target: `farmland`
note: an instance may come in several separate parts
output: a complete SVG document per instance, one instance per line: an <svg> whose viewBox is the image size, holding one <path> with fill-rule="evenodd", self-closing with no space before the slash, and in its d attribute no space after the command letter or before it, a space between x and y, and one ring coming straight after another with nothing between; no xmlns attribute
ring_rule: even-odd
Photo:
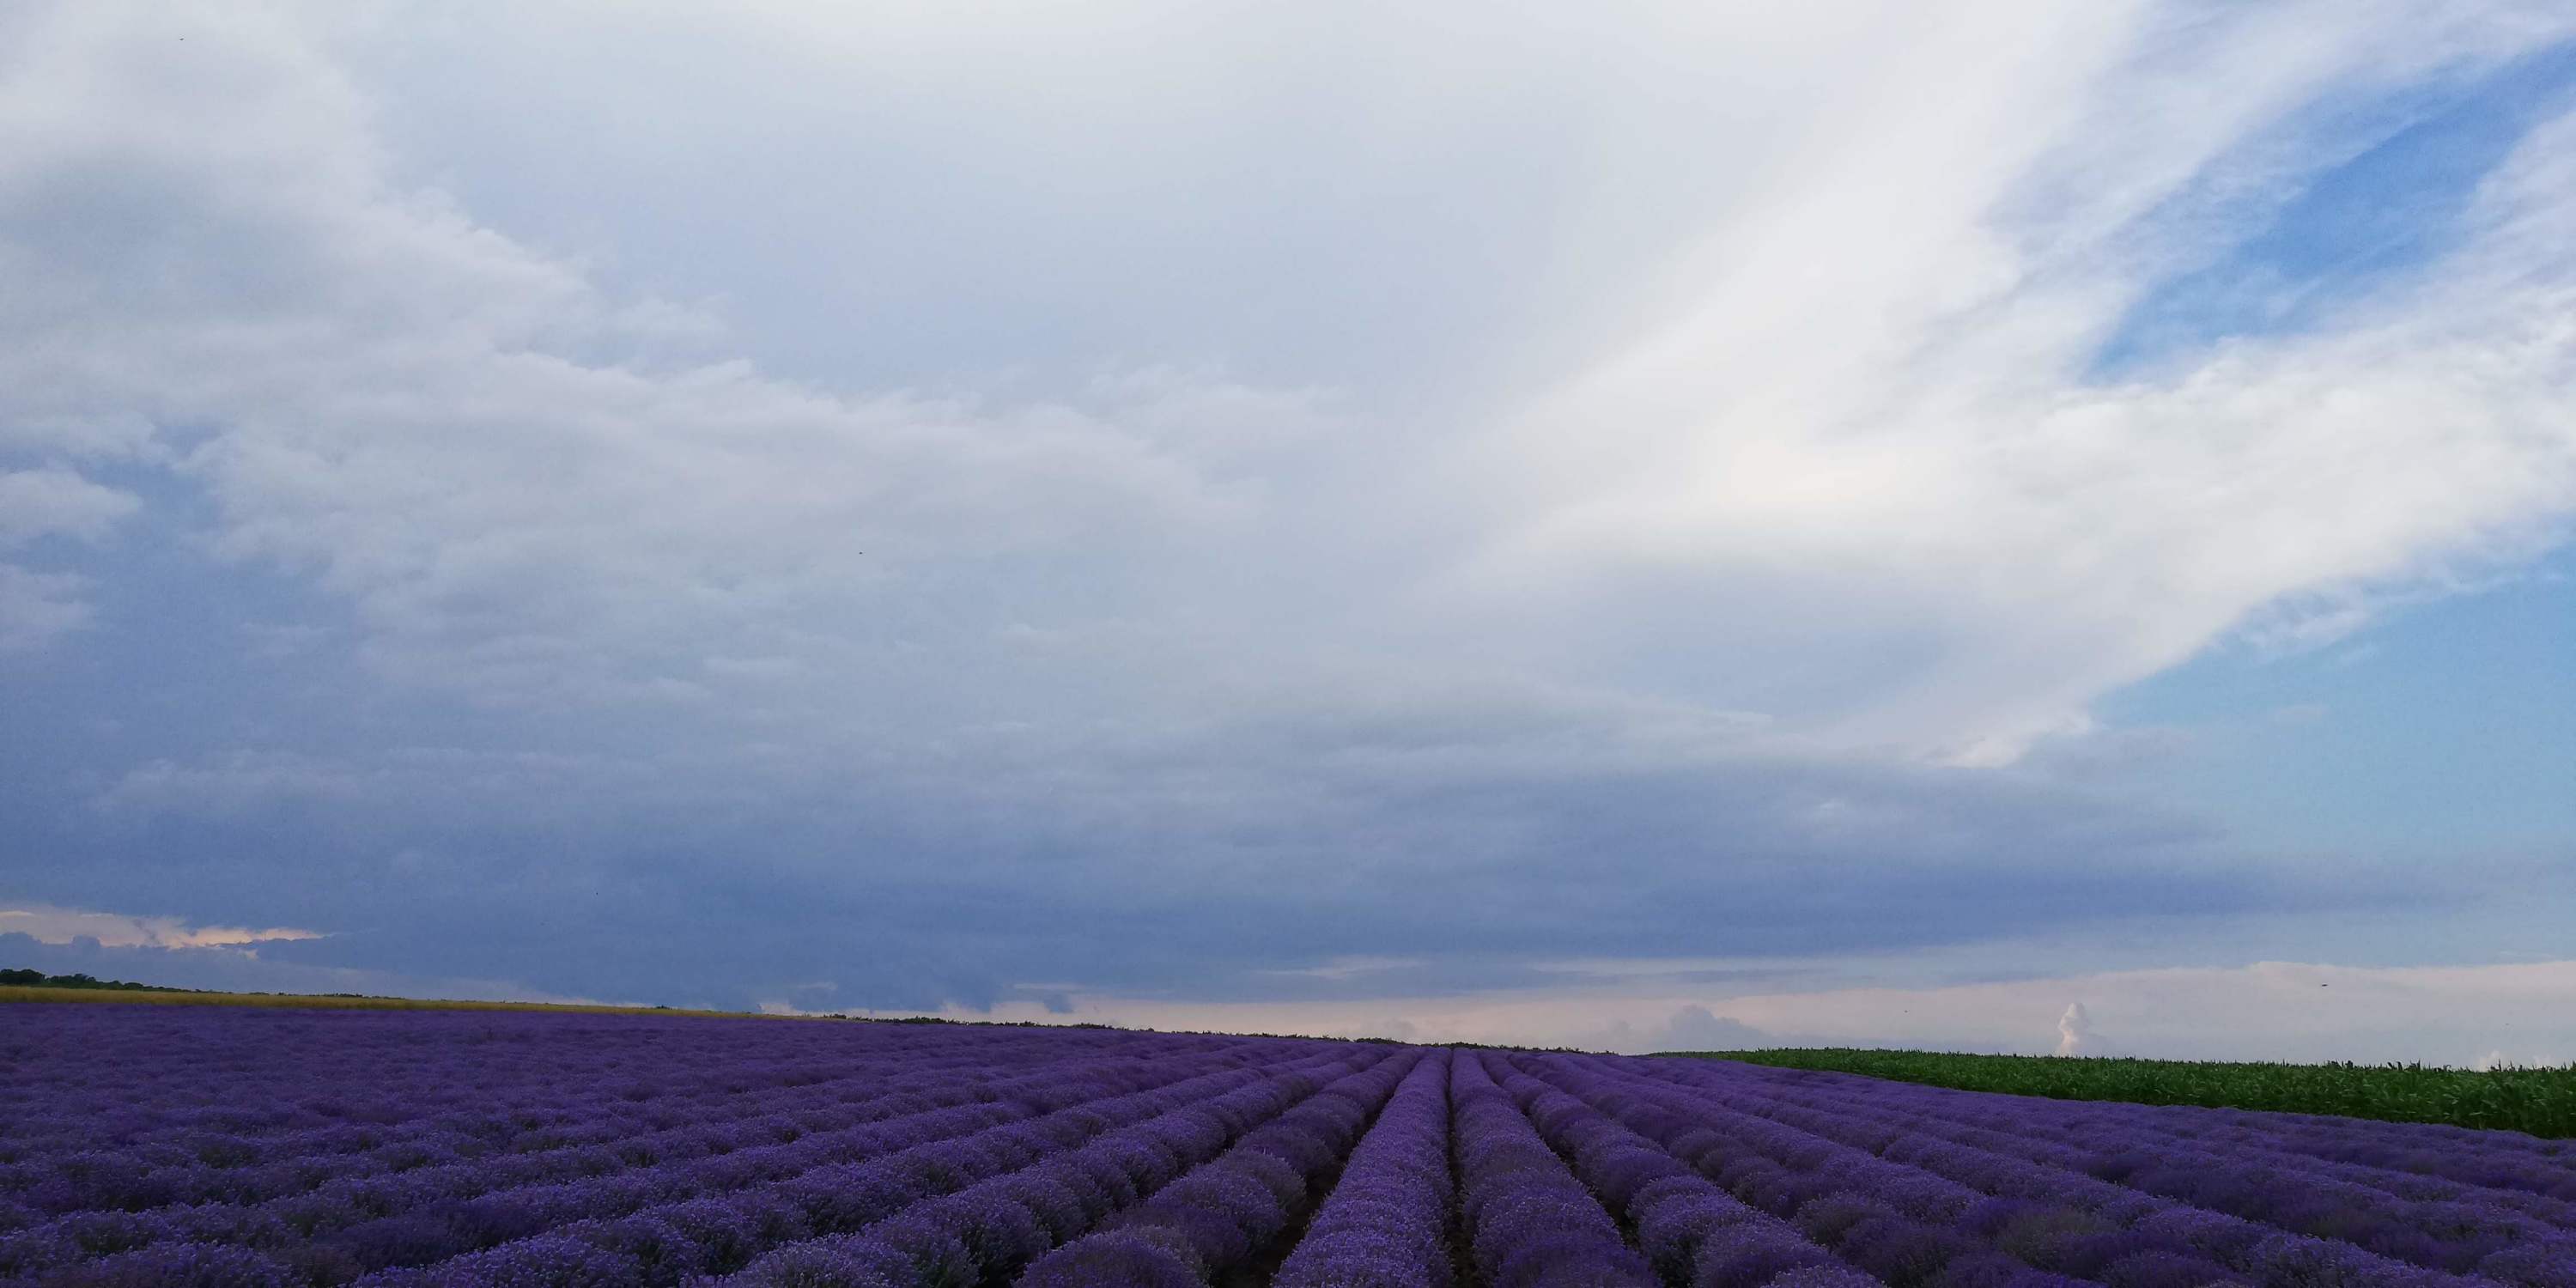
<svg viewBox="0 0 2576 1288"><path fill-rule="evenodd" d="M1688 1053L1788 1068L1844 1072L1959 1089L2069 1099L2242 1108L2507 1129L2554 1137L2576 1136L2576 1067L2463 1070L2414 1065L2308 1064L1990 1055L1837 1048Z"/></svg>
<svg viewBox="0 0 2576 1288"><path fill-rule="evenodd" d="M2050 1285L2563 1288L2576 1270L2576 1143L2507 1132L2204 1108L2021 1098L1753 1064L1108 1030L729 1020L566 1012L29 1004L0 1008L0 1279L49 1287L723 1284L729 1288L921 1285L1607 1286L2045 1288Z"/></svg>

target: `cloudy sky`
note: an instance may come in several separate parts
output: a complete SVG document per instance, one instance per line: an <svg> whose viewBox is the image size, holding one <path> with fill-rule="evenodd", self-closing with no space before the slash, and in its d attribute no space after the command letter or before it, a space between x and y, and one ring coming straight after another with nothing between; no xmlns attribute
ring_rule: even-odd
<svg viewBox="0 0 2576 1288"><path fill-rule="evenodd" d="M1215 2L173 5L75 1L0 6L0 961L184 984L1025 1016L1646 1047L1823 1041L2211 1056L2576 1060L2576 195L2576 11L2559 0L1492 5Z"/></svg>

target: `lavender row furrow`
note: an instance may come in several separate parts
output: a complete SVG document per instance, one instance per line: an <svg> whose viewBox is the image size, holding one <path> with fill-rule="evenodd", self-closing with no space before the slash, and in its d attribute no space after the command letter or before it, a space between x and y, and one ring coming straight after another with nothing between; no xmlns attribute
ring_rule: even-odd
<svg viewBox="0 0 2576 1288"><path fill-rule="evenodd" d="M441 1160L423 1153L398 1165L347 1151L322 1151L326 1159L292 1159L233 1167L210 1167L195 1185L184 1185L166 1172L123 1172L82 1168L95 1151L55 1160L48 1177L21 1196L41 1211L134 1211L163 1206L270 1206L313 1192L323 1209L369 1205L354 1192L378 1177L407 1177L401 1188L421 1188L443 1170L462 1178L451 1199L496 1188L594 1175L732 1148L765 1132L780 1142L902 1113L908 1102L919 1111L964 1101L955 1092L985 1080L940 1060L923 1073L904 1065L853 1078L854 1100L795 1105L793 1087L681 1119L656 1131L613 1128L613 1117L584 1132L592 1141L490 1151Z"/></svg>
<svg viewBox="0 0 2576 1288"><path fill-rule="evenodd" d="M2038 1100L1721 1062L1064 1028L734 1020L553 1013L371 1013L28 1003L0 1010L0 1288L1503 1288L2576 1288L2576 1144L2501 1132L2180 1107Z"/></svg>
<svg viewBox="0 0 2576 1288"><path fill-rule="evenodd" d="M1274 1288L1447 1288L1454 1274L1446 1236L1452 1199L1449 1087L1451 1056L1434 1051L1414 1066L1350 1157L1339 1180L1273 1280Z"/></svg>
<svg viewBox="0 0 2576 1288"><path fill-rule="evenodd" d="M1543 1139L1519 1106L1496 1084L1482 1054L1462 1051L1452 1065L1453 1145L1458 1183L1459 1224L1474 1273L1494 1288L1547 1282L1579 1269L1599 1288L1655 1285L1657 1281L1648 1264L1628 1246L1614 1221Z"/></svg>
<svg viewBox="0 0 2576 1288"><path fill-rule="evenodd" d="M1768 1115L1816 1131L1832 1124L1847 1132L1867 1132L1871 1123L1884 1142L1871 1147L1889 1156L1920 1147L1904 1139L1943 1142L2047 1163L2149 1193L2300 1233L2337 1238L2393 1258L2443 1270L2480 1271L2511 1281L2525 1277L2512 1266L2536 1259L2576 1260L2564 1229L2570 1214L2563 1203L2526 1194L2496 1191L2252 1147L2228 1150L2209 1147L2198 1137L2171 1137L2147 1127L2120 1132L2113 1123L2075 1133L2042 1129L1960 1128L1940 1119L1872 1106L1827 1101Z"/></svg>
<svg viewBox="0 0 2576 1288"><path fill-rule="evenodd" d="M1379 1060L1373 1052L1216 1088L1178 1087L1058 1116L897 1155L774 1195L750 1195L731 1206L732 1222L681 1224L660 1210L620 1221L574 1223L540 1237L418 1271L377 1276L369 1285L437 1284L445 1288L494 1288L559 1274L564 1265L615 1266L615 1282L653 1286L740 1270L734 1282L747 1284L884 1273L901 1264L926 1281L982 1282L1002 1276L1079 1222L1080 1197L1027 1172L1068 1156L1101 1159L1144 1176L1221 1142L1306 1096L1353 1065ZM752 1214L763 1218L760 1229L745 1228Z"/></svg>
<svg viewBox="0 0 2576 1288"><path fill-rule="evenodd" d="M1067 1086L1054 1095L1069 1107L983 1126L950 1122L922 1126L918 1144L866 1162L827 1162L779 1180L680 1197L661 1195L652 1205L619 1204L626 1216L611 1220L572 1204L492 1211L510 1238L474 1240L489 1250L445 1256L429 1269L382 1271L359 1282L461 1284L673 1282L690 1269L722 1269L779 1244L809 1237L818 1229L854 1228L896 1207L960 1183L961 1169L993 1166L997 1160L1086 1138L1107 1127L1260 1082L1264 1076L1250 1069L1224 1069L1146 1091L1095 1098L1103 1086ZM112 1256L40 1281L48 1286L157 1281L139 1270L205 1244L176 1244ZM327 1249L302 1244L273 1257L275 1283L346 1283L356 1268ZM655 1249L686 1254L691 1264L670 1260L663 1276L637 1277L638 1251L649 1257ZM452 1245L434 1243L416 1259L427 1260L455 1251ZM1319 1054L1287 1066L1331 1059Z"/></svg>
<svg viewBox="0 0 2576 1288"><path fill-rule="evenodd" d="M1800 1230L1735 1198L1653 1141L1556 1086L1514 1066L1501 1083L1584 1184L1634 1231L1638 1246L1665 1284L1729 1288L1751 1288L1793 1271L1820 1269L1849 1273L1849 1267ZM1561 1071L1583 1085L1582 1070Z"/></svg>
<svg viewBox="0 0 2576 1288"><path fill-rule="evenodd" d="M992 1067L992 1061L972 1053L943 1054L890 1052L873 1059L855 1060L831 1077L817 1081L787 1074L761 1079L763 1090L732 1093L708 1088L680 1094L641 1086L624 1088L604 1097L598 1089L584 1089L549 1098L540 1106L522 1101L504 1114L487 1107L419 1116L398 1124L340 1122L297 1128L277 1126L267 1131L213 1131L197 1125L117 1132L107 1139L120 1153L154 1166L233 1170L281 1159L307 1160L323 1155L355 1160L381 1153L460 1146L515 1155L551 1146L531 1139L542 1134L568 1144L614 1140L667 1114L689 1118L797 1097L829 1096L837 1084L868 1088L881 1076L915 1069ZM8 1143L17 1149L61 1138L97 1139L99 1124L75 1113L29 1119ZM15 1192L43 1182L44 1168L0 1167L0 1191Z"/></svg>
<svg viewBox="0 0 2576 1288"><path fill-rule="evenodd" d="M1929 1157L1930 1168L1883 1158L1867 1150L1730 1107L1705 1094L1632 1071L1610 1074L1619 1092L1699 1126L1707 1140L1686 1142L1699 1166L1733 1191L1826 1237L1836 1237L1824 1226L1879 1205L1923 1221L1947 1220L2042 1269L2114 1283L2176 1258L2217 1263L2242 1283L2300 1282L2304 1279L2392 1288L2458 1288L2493 1282L2410 1265L2341 1242L2283 1232L2225 1214L2185 1205L2060 1169L1989 1156L1972 1164L1956 1156ZM1806 1210L1811 1203L1845 1196L1838 1209Z"/></svg>
<svg viewBox="0 0 2576 1288"><path fill-rule="evenodd" d="M2576 1177L2527 1148L2553 1144L2509 1132L2489 1132L2471 1148L2412 1149L2395 1146L2396 1137L2467 1130L2414 1124L2344 1121L2339 1129L2319 1127L2315 1117L2167 1106L2130 1105L1994 1096L1869 1081L1854 1083L1838 1079L1803 1085L1770 1082L1763 1095L1826 1107L1881 1105L1915 1116L1999 1129L2060 1142L2108 1136L2133 1143L2144 1138L2277 1158L2287 1165L2358 1180L2410 1198L2457 1192L2460 1187L2486 1191L2492 1198L2559 1221L2576 1210ZM1666 1076L1715 1087L1733 1079L1704 1070L1675 1070ZM2334 1131L2339 1147L2328 1149L2316 1143L2319 1131ZM1900 1093L1898 1089L1939 1093L1922 1097Z"/></svg>
<svg viewBox="0 0 2576 1288"><path fill-rule="evenodd" d="M722 1045L682 1042L630 1048L625 1059L587 1059L558 1047L535 1048L516 1061L494 1057L492 1046L467 1035L449 1047L464 1046L498 1085L465 1088L439 1076L438 1061L414 1061L416 1042L387 1049L356 1044L312 1050L313 1024L359 1030L386 1022L383 1017L317 1016L270 1012L248 1022L259 1045L295 1045L312 1052L299 1069L312 1091L280 1095L269 1070L236 1050L194 1048L184 1078L161 1069L151 1059L183 1017L148 1016L140 1034L116 1032L82 1044L94 1062L130 1062L145 1074L132 1082L102 1082L73 1070L0 1087L0 1162L14 1163L30 1148L56 1149L69 1137L80 1147L144 1148L191 1132L212 1134L224 1148L239 1148L284 1131L309 1130L380 1138L406 1125L420 1125L447 1111L503 1134L573 1121L564 1111L595 1100L602 1087L624 1102L670 1097L737 1097L760 1085L788 1087L841 1075L865 1059L964 1058L1009 1048L944 1039L928 1042L867 1042L826 1062L792 1056L750 1063L725 1061ZM454 1028L455 1017L423 1015L403 1022ZM364 1083L363 1090L336 1089L335 1078ZM704 1069L672 1066L697 1056ZM0 1189L12 1172L0 1165Z"/></svg>
<svg viewBox="0 0 2576 1288"><path fill-rule="evenodd" d="M1899 1124L1951 1140L2006 1141L2024 1154L2081 1170L2094 1169L2105 1154L2146 1153L2162 1159L2184 1151L2216 1152L2239 1161L2259 1160L2286 1171L2339 1184L2360 1185L2398 1199L2479 1204L2529 1216L2551 1226L2576 1225L2576 1204L2517 1186L2481 1185L2420 1171L2322 1158L2310 1152L2286 1149L2273 1137L2228 1124L2179 1124L2156 1106L2088 1106L2100 1112L2060 1117L2028 1114L2029 1102L2018 1098L1990 1098L1987 1102L1921 1101L1885 1093L1895 1083L1863 1088L1826 1084L1808 1088L1775 1087L1763 1093L1766 1099L1830 1113ZM2355 1138L2367 1137L2371 1124L2354 1124Z"/></svg>
<svg viewBox="0 0 2576 1288"><path fill-rule="evenodd" d="M1640 1230L1641 1239L1667 1270L1668 1282L1723 1288L1750 1288L1782 1273L1849 1263L1891 1282L1932 1283L1948 1288L1995 1285L2032 1288L2081 1283L2082 1279L2039 1269L1976 1226L1978 1195L1894 1168L1876 1168L1832 1151L1778 1149L1776 1140L1748 1142L1637 1093L1610 1070L1525 1058L1562 1097L1546 1109L1555 1121L1575 1120L1586 1109L1659 1148L1657 1155L1626 1149L1603 1181L1614 1188L1656 1181L1692 1200ZM1690 1278L1675 1277L1678 1263L1686 1264ZM1616 1137L1596 1128L1595 1139ZM1534 1103L1548 1098L1530 1089ZM1640 1187L1640 1198L1659 1198Z"/></svg>
<svg viewBox="0 0 2576 1288"><path fill-rule="evenodd" d="M1892 1095L1925 1113L2009 1114L2023 1125L2041 1130L2092 1122L2153 1127L2163 1133L2228 1145L2300 1153L2325 1161L2357 1164L2576 1202L2576 1142L2540 1139L2517 1132L2465 1128L2452 1125L2355 1120L2313 1115L2190 1106L2157 1106L1998 1095L1892 1083L1849 1075L1731 1065L1721 1074L1703 1068L1698 1076L1785 1087L1832 1088L1863 1095Z"/></svg>
<svg viewBox="0 0 2576 1288"><path fill-rule="evenodd" d="M676 1159L656 1168L618 1171L561 1181L515 1184L506 1168L484 1189L474 1171L422 1173L359 1183L256 1208L179 1208L166 1213L96 1213L0 1238L0 1273L23 1273L90 1254L122 1251L167 1241L276 1246L300 1241L299 1255L313 1264L368 1269L454 1253L526 1233L538 1223L577 1218L611 1208L723 1190L763 1175L793 1171L1026 1116L1040 1101L1012 1108L1014 1098L1060 1094L1064 1087L1133 1090L1199 1066L1179 1063L1082 1067L1089 1076L1026 1075L977 1090L977 1099L880 1119L863 1115L844 1129L769 1144L737 1142L738 1147Z"/></svg>
<svg viewBox="0 0 2576 1288"><path fill-rule="evenodd" d="M36 1164L0 1169L0 1195L43 1211L108 1208L135 1210L175 1203L256 1202L318 1187L337 1177L392 1174L437 1164L441 1145L471 1156L456 1161L474 1162L498 1156L514 1159L597 1143L624 1142L636 1129L618 1123L636 1087L613 1088L613 1098L571 1096L539 1113L523 1105L506 1113L487 1108L465 1116L440 1137L409 1134L397 1127L338 1125L307 1133L319 1137L284 1165L260 1166L264 1152L239 1138L199 1132L181 1142L136 1141L109 1123L88 1120L87 1126L114 1148L74 1150ZM902 1052L889 1052L883 1064L862 1064L852 1071L855 1083L881 1096L894 1089L881 1084ZM826 1094L810 1087L825 1080L798 1072L777 1077L781 1093L804 1091L808 1103ZM217 1154L215 1162L171 1168L154 1166L177 1147ZM692 1106L679 1106L670 1123L702 1123L708 1115ZM746 1087L731 1098L746 1109L765 1102ZM934 1072L971 1056L943 1056L928 1062ZM765 1081L756 1065L734 1080L757 1085ZM276 1147L293 1151L292 1137Z"/></svg>
<svg viewBox="0 0 2576 1288"><path fill-rule="evenodd" d="M577 1223L587 1232L603 1222L634 1218L608 1237L618 1240L692 1204L720 1200L750 1221L752 1251L822 1233L856 1229L885 1216L894 1207L970 1184L1012 1159L1026 1160L1126 1125L1277 1079L1302 1076L1307 1066L1330 1063L1337 1055L1325 1054L1280 1064L1268 1075L1249 1069L1229 1069L1128 1091L1112 1083L1062 1084L1013 1107L995 1106L973 1119L948 1120L827 1152L777 1153L716 1176L645 1177L641 1186L571 1194L515 1209L524 1228L507 1229L507 1238L477 1238L464 1248L451 1243L405 1259L404 1266L489 1254L488 1266L510 1265L509 1245L542 1236L551 1238ZM385 1282L406 1282L387 1271Z"/></svg>
<svg viewBox="0 0 2576 1288"><path fill-rule="evenodd" d="M1311 1185L1342 1158L1354 1139L1421 1055L1406 1051L1344 1077L1265 1122L1238 1133L1219 1155L1196 1149L1179 1160L1190 1167L1175 1179L1136 1177L1139 1200L1093 1216L1081 1238L1026 1248L1031 1257L988 1261L987 1272L1028 1270L1017 1282L1037 1288L1067 1288L1159 1282L1199 1284L1243 1264L1284 1231L1309 1202ZM1084 1150L1043 1165L1049 1179L1067 1185L1114 1183L1115 1158L1105 1151Z"/></svg>
<svg viewBox="0 0 2576 1288"><path fill-rule="evenodd" d="M1840 1105L1830 1108L1788 1103L1783 1096L1743 1101L1747 1110L1783 1124L1942 1173L1992 1167L1997 1157L2024 1160L2051 1169L2053 1186L2115 1182L2125 1188L2294 1233L2332 1239L2387 1258L2435 1270L2482 1274L2505 1282L2547 1284L2556 1276L2547 1267L2576 1263L2576 1242L2562 1226L2470 1194L2422 1201L2325 1173L2326 1165L2304 1157L2284 1169L2270 1153L2226 1154L2148 1130L2089 1138L2096 1148L2074 1149L2010 1129L1949 1130L1936 1118Z"/></svg>

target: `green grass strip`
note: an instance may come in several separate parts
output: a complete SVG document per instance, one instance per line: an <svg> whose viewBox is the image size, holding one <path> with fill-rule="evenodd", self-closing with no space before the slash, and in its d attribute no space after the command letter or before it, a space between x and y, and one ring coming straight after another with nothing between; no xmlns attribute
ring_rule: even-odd
<svg viewBox="0 0 2576 1288"><path fill-rule="evenodd" d="M2540 1137L2576 1137L2576 1068L2504 1068L2483 1072L2409 1064L2206 1062L2114 1058L1963 1054L1894 1050L1824 1048L1717 1052L1673 1052L1666 1055L1727 1059L1770 1066L1843 1072L1958 1089L2069 1099L2253 1109L2522 1131Z"/></svg>

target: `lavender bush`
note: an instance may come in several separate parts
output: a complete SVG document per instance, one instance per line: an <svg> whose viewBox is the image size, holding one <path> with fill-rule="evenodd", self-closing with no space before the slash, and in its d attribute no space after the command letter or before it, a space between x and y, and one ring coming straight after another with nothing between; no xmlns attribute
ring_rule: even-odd
<svg viewBox="0 0 2576 1288"><path fill-rule="evenodd" d="M2372 1288L2576 1288L2576 1144L2504 1132L2241 1111L2034 1099L1729 1062L1467 1051L1218 1035L500 1012L388 1012L22 1004L0 1009L0 1284L55 1288L608 1288L922 1288L1275 1285L1285 1288Z"/></svg>

